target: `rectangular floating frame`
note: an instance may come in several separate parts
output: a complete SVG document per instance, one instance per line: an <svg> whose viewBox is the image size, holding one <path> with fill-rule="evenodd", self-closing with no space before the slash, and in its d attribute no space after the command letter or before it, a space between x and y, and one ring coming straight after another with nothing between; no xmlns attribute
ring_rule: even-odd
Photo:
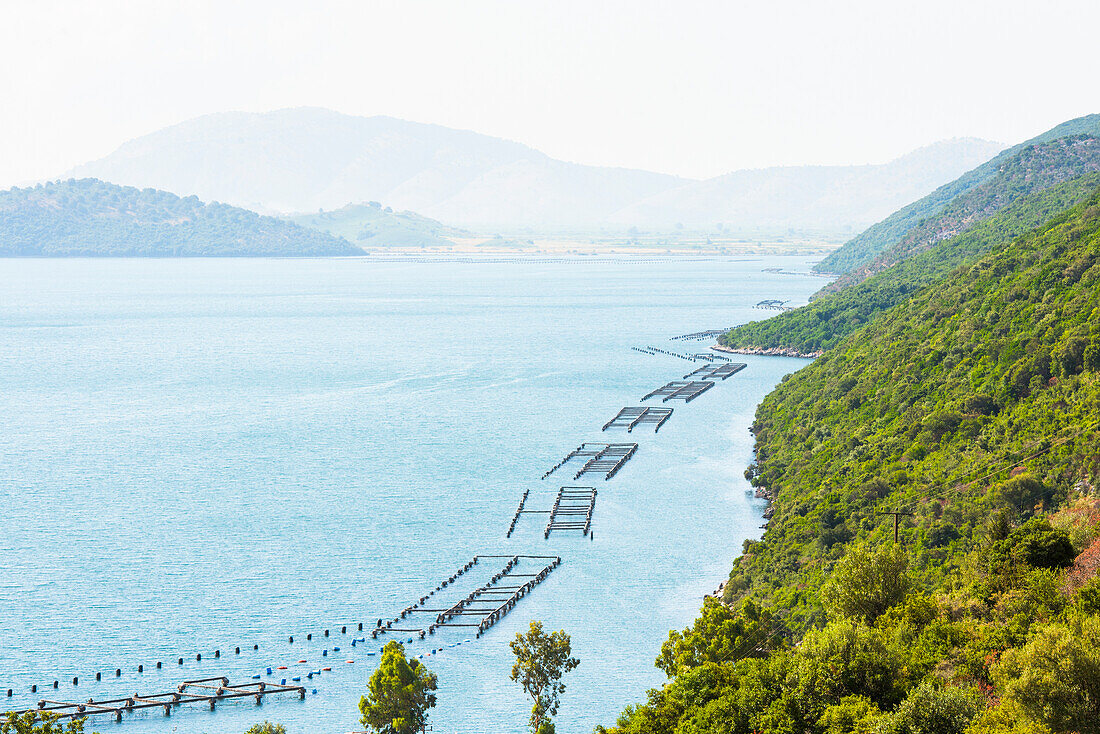
<svg viewBox="0 0 1100 734"><path fill-rule="evenodd" d="M645 424L653 424L655 434L661 426L673 413L673 408L635 407L625 407L610 421L603 426L602 430L606 431L610 428L620 428L625 427L629 433L638 425Z"/></svg>
<svg viewBox="0 0 1100 734"><path fill-rule="evenodd" d="M652 397L662 397L664 402L675 399L679 399L685 402L689 402L713 386L713 381L700 380L702 381L674 381L645 395L641 400L644 401Z"/></svg>
<svg viewBox="0 0 1100 734"><path fill-rule="evenodd" d="M561 562L560 556L526 555L477 555L437 587L401 612L400 616L381 625L370 632L372 640L387 632L419 633L421 639L441 627L478 627L478 635L498 621L514 607L516 601L524 596L545 579ZM490 578L489 583L477 588L457 604L430 608L427 603L435 593L445 588L462 574L482 561L507 559L503 569ZM425 628L413 626L400 628L395 626L413 614L433 613L438 616ZM540 562L540 571L527 574L514 573L513 569L523 560L532 560ZM503 582L509 580L517 581L521 578L527 579L519 586L504 586ZM478 617L478 620L451 622L455 617ZM489 608L476 607L472 604L488 603ZM481 597L494 597L507 596L503 599Z"/></svg>
<svg viewBox="0 0 1100 734"><path fill-rule="evenodd" d="M603 474L605 481L611 479L632 456L638 448L638 444L607 444L605 448L591 458L574 476L574 481L588 474Z"/></svg>
<svg viewBox="0 0 1100 734"><path fill-rule="evenodd" d="M501 571L493 576L488 584L483 585L449 608L440 612L430 630L441 627L476 627L478 636L503 618L521 598L531 591L547 577L562 562L559 556L516 555L512 556L480 556L480 558L509 558ZM538 571L531 573L518 573L513 571L522 560L535 560L540 567Z"/></svg>
<svg viewBox="0 0 1100 734"><path fill-rule="evenodd" d="M582 536L587 536L590 532L597 491L592 487L561 487L559 491L544 533L544 538L548 538L552 530L565 530L578 529L582 531Z"/></svg>
<svg viewBox="0 0 1100 734"><path fill-rule="evenodd" d="M587 458L586 462L573 478L575 480L586 474L594 474L603 473L605 481L611 479L633 455L639 446L635 443L590 443L586 442L569 454L562 460L543 475L542 479L545 479L574 458Z"/></svg>
<svg viewBox="0 0 1100 734"><path fill-rule="evenodd" d="M698 380L724 380L736 374L748 366L744 363L738 363L730 362L723 364L715 365L713 364L698 368L684 377L685 380L695 379Z"/></svg>
<svg viewBox="0 0 1100 734"><path fill-rule="evenodd" d="M217 702L241 698L254 697L257 704L267 695L285 693L296 693L301 700L305 698L305 687L291 686L262 682L254 682L231 685L226 677L217 677L183 681L174 692L158 693L142 696L137 694L128 697L76 703L40 700L37 708L13 712L20 716L30 712L48 712L63 718L76 719L94 715L111 714L120 722L124 713L145 709L162 708L165 715L170 715L173 708L184 704L207 703L211 710L215 709Z"/></svg>
<svg viewBox="0 0 1100 734"><path fill-rule="evenodd" d="M550 510L529 510L524 508L531 490L525 490L518 507L512 519L508 530L506 534L506 538L510 537L521 514L549 514Z"/></svg>

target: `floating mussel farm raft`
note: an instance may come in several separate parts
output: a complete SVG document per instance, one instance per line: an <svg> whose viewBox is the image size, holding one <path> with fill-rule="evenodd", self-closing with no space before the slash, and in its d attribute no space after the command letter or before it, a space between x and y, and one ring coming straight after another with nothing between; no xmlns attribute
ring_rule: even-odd
<svg viewBox="0 0 1100 734"><path fill-rule="evenodd" d="M79 719L96 715L111 715L120 723L123 719L123 714L148 709L162 709L165 716L171 714L174 708L187 704L206 703L212 711L216 708L217 703L237 699L254 698L256 705L260 704L265 696L276 694L295 694L300 700L305 698L305 687L262 682L231 684L225 676L185 681L178 685L175 691L97 700L89 699L84 702L63 702L43 699L39 701L37 707L13 712L18 716L33 712L53 714L63 719Z"/></svg>
<svg viewBox="0 0 1100 734"><path fill-rule="evenodd" d="M670 418L673 412L673 408L635 407L624 407L619 413L602 427L601 431L606 431L611 428L625 428L631 433L636 426L646 424L654 424L654 432L658 432L662 424Z"/></svg>
<svg viewBox="0 0 1100 734"><path fill-rule="evenodd" d="M745 363L737 363L729 362L724 364L703 366L684 376L684 380L724 380L734 375L747 367Z"/></svg>
<svg viewBox="0 0 1100 734"><path fill-rule="evenodd" d="M471 627L477 629L477 636L501 620L518 602L546 579L562 563L559 556L517 554L513 555L479 555L418 600L404 609L397 618L384 622L380 619L376 628L370 632L373 640L388 633L413 633L421 639L444 627ZM460 589L449 587L481 561L506 560L502 568L462 597Z"/></svg>
<svg viewBox="0 0 1100 734"><path fill-rule="evenodd" d="M662 402L677 399L689 402L697 397L707 390L713 387L714 383L703 380L698 381L672 381L642 397L641 402L653 397L662 397Z"/></svg>
<svg viewBox="0 0 1100 734"><path fill-rule="evenodd" d="M552 530L564 530L577 529L582 530L582 536L589 536L591 529L591 523L595 505L596 491L594 487L582 487L568 486L559 488L552 506L549 510L534 510L526 509L526 504L530 494L530 490L525 491L509 527L506 537L511 536L521 515L526 514L537 514L549 516L544 532L544 538L548 538Z"/></svg>
<svg viewBox="0 0 1100 734"><path fill-rule="evenodd" d="M638 448L638 443L583 443L543 475L543 480L567 464L577 459L582 459L586 460L574 476L574 480L578 479L587 474L603 474L605 480L611 479L634 454Z"/></svg>

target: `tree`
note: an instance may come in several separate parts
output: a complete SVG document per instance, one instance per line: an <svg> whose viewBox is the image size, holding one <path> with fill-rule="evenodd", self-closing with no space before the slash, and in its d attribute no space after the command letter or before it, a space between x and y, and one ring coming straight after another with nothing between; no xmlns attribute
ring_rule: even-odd
<svg viewBox="0 0 1100 734"><path fill-rule="evenodd" d="M0 721L0 734L84 734L84 720L80 718L71 719L68 723L63 725L60 721L60 716L54 713L30 711L20 716L10 711L4 720Z"/></svg>
<svg viewBox="0 0 1100 734"><path fill-rule="evenodd" d="M287 734L286 729L283 725L271 722L265 721L261 723L254 725L245 732L245 734Z"/></svg>
<svg viewBox="0 0 1100 734"><path fill-rule="evenodd" d="M833 622L818 630L811 630L805 637L799 651L808 664L817 664L825 673L822 687L837 698L852 695L864 697L884 708L892 707L902 697L901 662L896 654L888 648L881 632L858 621L847 619Z"/></svg>
<svg viewBox="0 0 1100 734"><path fill-rule="evenodd" d="M1100 734L1100 616L1074 616L1065 624L1047 624L1022 648L1008 650L994 670L994 679L1005 687L1005 697L1018 704L1033 717L1057 732L1078 732L1082 734Z"/></svg>
<svg viewBox="0 0 1100 734"><path fill-rule="evenodd" d="M561 676L579 666L579 660L571 656L571 638L562 630L548 634L543 631L542 622L532 620L527 634L517 634L510 646L517 659L511 670L511 680L519 682L525 691L534 701L530 721L531 731L540 734L548 730L552 732L552 724L548 719L558 711L560 695L565 692L565 685L560 682Z"/></svg>
<svg viewBox="0 0 1100 734"><path fill-rule="evenodd" d="M852 548L834 567L831 577L822 590L823 601L834 617L863 619L871 624L888 609L904 600L911 584L908 572L908 556L901 547L894 545L874 549L863 547Z"/></svg>
<svg viewBox="0 0 1100 734"><path fill-rule="evenodd" d="M700 616L691 627L682 631L670 631L668 640L663 644L655 664L671 678L686 670L697 667L706 662L720 662L756 654L756 649L780 644L783 640L770 617L751 601L746 601L736 614L716 599L708 596L704 601Z"/></svg>
<svg viewBox="0 0 1100 734"><path fill-rule="evenodd" d="M403 645L395 641L389 641L384 647L380 664L369 680L369 693L361 698L359 708L362 714L361 723L382 734L410 734L421 731L426 724L428 709L435 707L436 701L437 677L415 658L406 658Z"/></svg>

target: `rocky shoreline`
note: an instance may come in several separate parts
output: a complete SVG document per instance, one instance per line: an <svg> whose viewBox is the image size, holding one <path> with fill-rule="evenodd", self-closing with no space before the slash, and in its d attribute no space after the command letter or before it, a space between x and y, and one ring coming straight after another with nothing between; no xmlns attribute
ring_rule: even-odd
<svg viewBox="0 0 1100 734"><path fill-rule="evenodd" d="M735 348L729 347L719 344L715 344L710 347L712 350L725 353L747 355L777 356L801 358L813 359L822 355L824 351L817 351L805 353L791 348L780 347L760 348L751 347Z"/></svg>

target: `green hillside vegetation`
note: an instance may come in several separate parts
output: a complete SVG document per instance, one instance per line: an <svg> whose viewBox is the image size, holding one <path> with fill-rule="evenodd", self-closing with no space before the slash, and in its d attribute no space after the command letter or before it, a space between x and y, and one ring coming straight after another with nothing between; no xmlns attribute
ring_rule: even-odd
<svg viewBox="0 0 1100 734"><path fill-rule="evenodd" d="M1100 424L1100 195L1099 190L1082 203L890 310L788 379L761 403L754 426L758 462L745 473L771 500L768 527L762 540L747 542L729 577L722 603L710 600L692 628L671 634L657 661L670 682L624 712L611 731L619 733L850 733L1100 733ZM901 511L898 544L888 512Z"/></svg>
<svg viewBox="0 0 1100 734"><path fill-rule="evenodd" d="M205 204L193 196L182 198L164 191L117 186L94 179L72 179L25 188L14 188L0 193L0 256L142 256L167 257L220 256L305 256L362 255L362 251L344 240L271 217L220 203Z"/></svg>
<svg viewBox="0 0 1100 734"><path fill-rule="evenodd" d="M289 215L285 218L300 225L341 237L364 248L377 247L449 247L455 245L450 237L467 237L471 234L464 230L452 227L410 211L395 211L375 201L364 204L350 204L337 210L306 214Z"/></svg>
<svg viewBox="0 0 1100 734"><path fill-rule="evenodd" d="M869 262L902 240L910 231L924 220L937 214L952 200L995 176L1002 163L1016 155L1027 146L1044 143L1070 136L1083 135L1100 136L1100 114L1093 114L1065 122L1031 139L1010 148L952 182L940 187L927 196L901 209L855 237L816 266L819 272L844 273Z"/></svg>
<svg viewBox="0 0 1100 734"><path fill-rule="evenodd" d="M922 289L933 285L961 265L968 264L987 253L995 246L1002 246L1028 233L1058 213L1088 197L1100 183L1100 174L1095 173L1078 177L1021 198L963 233L942 241L934 248L909 257L885 271L837 292L823 296L800 308L734 328L719 340L725 346L743 349L790 348L803 354L817 354L836 345L843 338L866 325L878 314L900 303Z"/></svg>

